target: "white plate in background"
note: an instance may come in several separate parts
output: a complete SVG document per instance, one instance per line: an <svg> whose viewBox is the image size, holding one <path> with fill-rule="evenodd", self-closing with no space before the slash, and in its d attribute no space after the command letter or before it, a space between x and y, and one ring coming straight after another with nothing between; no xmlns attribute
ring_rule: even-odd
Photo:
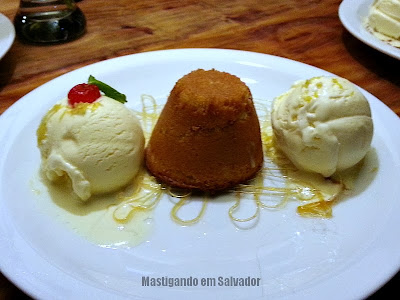
<svg viewBox="0 0 400 300"><path fill-rule="evenodd" d="M379 51L388 55L395 58L400 59L400 49L382 41L376 37L364 27L364 22L368 15L369 9L372 4L374 0L343 0L339 8L339 17L342 23L347 30L355 37L364 43Z"/></svg>
<svg viewBox="0 0 400 300"><path fill-rule="evenodd" d="M0 60L7 53L14 41L15 37L15 32L14 27L10 20L7 17L0 13Z"/></svg>
<svg viewBox="0 0 400 300"><path fill-rule="evenodd" d="M55 102L64 97L72 86L86 81L90 74L114 87L127 95L129 108L138 109L141 94L149 94L164 101L176 81L182 76L197 68L214 69L229 72L240 77L251 89L254 98L269 101L288 89L295 80L331 74L320 69L284 58L251 52L216 49L181 49L134 54L93 64L63 75L43 85L23 97L0 116L0 222L0 270L19 287L35 298L46 299L123 299L127 297L137 299L302 299L343 299L364 298L380 287L398 271L400 266L400 204L398 200L400 171L400 120L387 106L365 90L361 90L370 102L375 126L372 148L376 151L379 167L373 179L365 189L335 206L332 219L308 219L296 215L297 203L289 203L287 207L274 211L262 210L257 226L249 230L239 230L231 223L224 203L209 203L205 214L198 224L185 227L176 224L170 218L171 203L162 200L154 210L154 232L145 243L130 249L111 249L99 247L74 233L68 226L43 212L29 183L40 165L40 155L36 145L35 132L43 115ZM261 285L257 287L142 287L142 276L214 278L223 277L248 277L261 278Z"/></svg>

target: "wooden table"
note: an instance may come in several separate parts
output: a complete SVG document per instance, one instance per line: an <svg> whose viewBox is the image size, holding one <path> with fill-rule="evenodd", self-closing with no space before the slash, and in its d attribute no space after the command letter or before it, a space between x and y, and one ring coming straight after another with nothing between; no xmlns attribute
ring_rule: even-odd
<svg viewBox="0 0 400 300"><path fill-rule="evenodd" d="M360 42L347 32L340 22L338 15L339 0L155 0L85 0L77 3L87 17L87 32L82 38L66 44L47 46L35 46L23 44L16 40L9 52L0 62L0 113L33 89L58 76L86 65L118 56L154 50L178 48L224 48L245 50L281 56L318 67L348 79L373 94L391 108L396 114L400 116L400 78L396 71L400 70L400 61L379 52ZM0 298L9 298L24 295L0 274ZM393 292L400 295L400 276L398 275L373 296L377 297ZM12 20L18 7L18 0L1 0L0 11Z"/></svg>

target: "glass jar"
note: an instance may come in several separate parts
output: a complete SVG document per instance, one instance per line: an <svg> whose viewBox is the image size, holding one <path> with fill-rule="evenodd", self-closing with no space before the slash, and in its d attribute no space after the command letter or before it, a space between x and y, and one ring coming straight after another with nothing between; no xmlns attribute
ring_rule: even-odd
<svg viewBox="0 0 400 300"><path fill-rule="evenodd" d="M86 26L86 20L84 15L73 0L20 0L19 8L14 20L14 24L17 35L21 41L29 43L40 44L54 44L66 42L76 39L84 34Z"/></svg>

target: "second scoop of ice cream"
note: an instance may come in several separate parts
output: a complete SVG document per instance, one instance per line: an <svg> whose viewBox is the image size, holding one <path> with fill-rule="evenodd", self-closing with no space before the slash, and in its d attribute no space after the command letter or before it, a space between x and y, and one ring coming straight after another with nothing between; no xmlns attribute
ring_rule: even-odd
<svg viewBox="0 0 400 300"><path fill-rule="evenodd" d="M62 100L51 109L44 117L37 131L38 143L42 158L41 170L50 181L55 181L66 174L71 180L73 190L81 200L87 200L91 195L112 192L128 184L137 173L142 163L144 146L143 132L138 119L125 105L103 95L93 103L81 103L74 107L68 105L67 99Z"/></svg>
<svg viewBox="0 0 400 300"><path fill-rule="evenodd" d="M345 79L332 77L317 77L296 82L289 91L276 98L273 104L272 119L273 128L278 148L282 150L295 166L302 170L319 173L326 177L330 176L334 173L351 167L358 163L366 154L370 148L373 132L373 125L369 103L363 95L352 83Z"/></svg>

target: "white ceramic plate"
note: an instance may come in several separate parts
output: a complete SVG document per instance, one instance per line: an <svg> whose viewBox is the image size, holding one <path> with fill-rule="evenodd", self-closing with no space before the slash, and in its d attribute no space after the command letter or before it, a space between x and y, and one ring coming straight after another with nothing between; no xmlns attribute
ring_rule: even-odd
<svg viewBox="0 0 400 300"><path fill-rule="evenodd" d="M366 44L377 50L390 56L395 58L400 59L400 49L393 46L380 40L368 31L363 24L368 15L369 8L373 2L373 0L343 0L339 8L339 17L342 23L347 30L355 37Z"/></svg>
<svg viewBox="0 0 400 300"><path fill-rule="evenodd" d="M373 144L379 163L379 168L371 182L354 196L336 205L333 219L309 219L296 216L297 203L289 203L287 207L274 211L262 210L257 226L249 230L237 230L228 217L226 203L210 203L201 222L192 226L179 226L170 219L171 202L161 201L154 211L154 232L145 243L130 249L112 249L99 247L74 233L69 227L42 211L30 186L32 178L39 168L40 156L36 144L35 132L44 113L74 85L86 81L90 73L127 94L130 108L139 108L140 96L146 93L164 101L177 79L196 68L214 68L237 75L249 86L255 98L269 101L289 88L295 80L330 74L325 71L293 61L273 56L241 51L209 49L181 49L137 54L104 61L77 70L50 81L19 100L0 117L0 221L0 270L17 285L31 295L41 299L111 299L125 298L150 299L268 299L279 298L336 299L361 298L375 291L395 274L400 266L400 227L399 210L400 146L399 119L390 109L372 95L362 90L371 105L375 126ZM262 278L259 287L200 286L201 278L217 278L221 276ZM142 287L142 276L178 278L191 276L199 280L198 286L178 287Z"/></svg>
<svg viewBox="0 0 400 300"><path fill-rule="evenodd" d="M13 24L10 21L7 17L0 13L0 59L7 53L13 43L13 42L15 38L15 32Z"/></svg>

